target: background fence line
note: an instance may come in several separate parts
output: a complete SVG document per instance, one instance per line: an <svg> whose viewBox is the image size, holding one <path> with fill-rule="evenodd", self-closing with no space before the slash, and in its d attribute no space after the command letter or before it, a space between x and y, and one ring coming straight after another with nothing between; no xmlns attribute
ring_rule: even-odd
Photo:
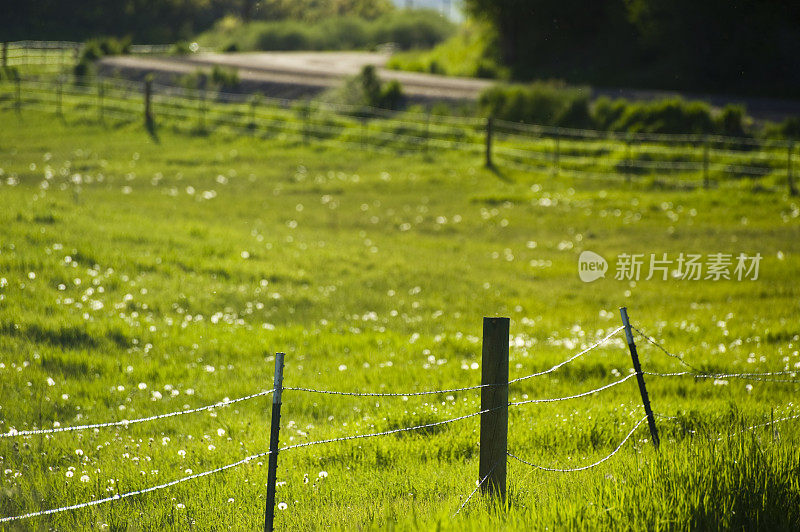
<svg viewBox="0 0 800 532"><path fill-rule="evenodd" d="M363 150L403 152L428 152L429 148L486 153L486 162L533 171L549 171L554 175L580 179L627 180L655 179L686 187L710 187L726 181L749 179L767 188L788 186L789 193L795 193L793 169L797 167L797 155L791 140L694 134L665 134L605 131L526 124L493 119L491 139L484 118L439 115L428 112L401 112L375 108L310 101L292 101L252 94L206 88L188 88L159 82L152 84L152 110L156 126L207 132L222 128L253 136L283 134L300 141L358 147ZM73 112L96 107L102 117L118 121L137 121L143 114L142 83L116 79L89 80L62 75L54 79L45 75L20 81L24 93L17 107L55 111L62 116L66 107ZM57 61L67 70L69 54L61 50L79 50L77 43L43 43L39 45L23 42L8 44L9 62L27 67L40 60L47 64L47 54L58 52ZM138 47L133 53L165 53L165 47ZM102 97L97 94L100 83L106 88ZM61 105L55 86L65 99L65 105Z"/></svg>

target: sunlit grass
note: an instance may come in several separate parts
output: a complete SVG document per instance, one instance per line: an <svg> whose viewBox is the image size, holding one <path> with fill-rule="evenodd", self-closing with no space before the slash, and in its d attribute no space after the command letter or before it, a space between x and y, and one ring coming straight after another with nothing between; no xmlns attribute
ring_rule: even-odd
<svg viewBox="0 0 800 532"><path fill-rule="evenodd" d="M752 193L749 189L663 190L647 184L587 181L504 168L499 175L482 167L481 156L446 151L401 157L333 147L305 147L300 139L257 139L221 132L196 137L164 127L156 143L137 123L105 124L69 113L63 120L30 109L18 117L10 107L0 113L0 432L127 419L209 404L271 388L274 351L287 352L286 385L350 391L417 391L479 384L481 316L504 315L512 319L511 377L548 368L619 326L618 306L627 306L634 323L695 365L711 370L752 371L796 369L798 359L798 201L777 192ZM789 421L717 442L720 435L796 413L797 384L651 377L646 380L655 411L678 419L658 418L663 443L658 455L650 447L644 426L617 456L593 470L569 475L541 472L510 461L510 507L502 512L477 496L456 518L450 518L476 484L479 420L473 417L440 430L308 447L280 455L278 526L285 529L338 528L464 529L554 527L635 529L797 527L797 421ZM135 490L240 460L268 447L269 399L263 398L207 412L121 428L0 440L0 515L9 516ZM259 528L263 520L266 462L256 462L148 495L21 523L27 527ZM631 380L594 397L510 409L509 450L539 465L564 468L589 463L609 453L643 414L635 383ZM281 435L284 444L386 430L462 416L480 409L477 391L403 398L332 397L285 391ZM612 275L587 285L577 278L577 256L587 248L611 259L620 253L761 253L764 258L757 281L615 281ZM523 381L509 390L512 401L575 394L615 380L631 368L626 348L620 337L549 376ZM676 361L641 343L642 364L647 371L682 370Z"/></svg>

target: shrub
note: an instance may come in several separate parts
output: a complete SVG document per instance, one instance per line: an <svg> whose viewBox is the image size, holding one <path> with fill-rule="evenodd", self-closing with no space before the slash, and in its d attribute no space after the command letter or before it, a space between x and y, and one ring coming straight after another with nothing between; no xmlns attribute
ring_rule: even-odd
<svg viewBox="0 0 800 532"><path fill-rule="evenodd" d="M211 80L213 84L224 90L227 89L233 89L239 86L239 79L238 70L234 68L226 68L219 65L215 65L212 70L211 75Z"/></svg>
<svg viewBox="0 0 800 532"><path fill-rule="evenodd" d="M745 108L742 106L733 105L729 104L723 109L721 115L716 119L718 132L724 135L731 136L745 136L744 123L744 119L746 115Z"/></svg>
<svg viewBox="0 0 800 532"><path fill-rule="evenodd" d="M342 104L357 107L375 107L396 110L401 108L404 102L404 97L401 84L394 79L384 84L377 74L374 65L365 65L358 75L347 78L342 86L323 95L321 100L336 104Z"/></svg>
<svg viewBox="0 0 800 532"><path fill-rule="evenodd" d="M215 65L210 72L199 69L191 74L187 74L179 78L178 83L181 86L188 89L215 90L229 90L237 88L240 82L237 69L223 67L219 65Z"/></svg>
<svg viewBox="0 0 800 532"><path fill-rule="evenodd" d="M82 52L74 68L75 75L80 76L84 76L89 75L92 71L92 67L94 62L104 56L109 55L119 55L128 54L130 50L131 41L129 37L119 39L112 37L106 37L88 40L84 45Z"/></svg>
<svg viewBox="0 0 800 532"><path fill-rule="evenodd" d="M800 140L800 117L796 116L792 116L777 124L768 124L764 130L764 135L769 138L776 138Z"/></svg>
<svg viewBox="0 0 800 532"><path fill-rule="evenodd" d="M582 88L569 88L558 82L539 82L528 85L496 85L482 92L478 101L481 112L501 119L556 126L585 127L590 124L589 103L589 92Z"/></svg>
<svg viewBox="0 0 800 532"><path fill-rule="evenodd" d="M404 11L386 14L371 21L353 16L330 17L316 22L303 22L295 20L243 22L237 18L228 16L222 19L209 31L199 37L200 42L205 45L225 49L234 47L238 50L334 50L375 48L384 43L392 42L402 49L429 47L445 39L455 31L454 24L441 15L432 11Z"/></svg>
<svg viewBox="0 0 800 532"><path fill-rule="evenodd" d="M680 134L684 133L703 134L715 132L715 126L709 105L703 102L689 101L676 97L657 101L637 102L626 102L624 112L607 128L616 131L663 133L669 133Z"/></svg>

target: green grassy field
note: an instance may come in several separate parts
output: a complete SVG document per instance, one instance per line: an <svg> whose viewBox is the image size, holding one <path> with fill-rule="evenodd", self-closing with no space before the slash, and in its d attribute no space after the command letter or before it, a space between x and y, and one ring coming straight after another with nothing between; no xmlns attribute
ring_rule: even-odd
<svg viewBox="0 0 800 532"><path fill-rule="evenodd" d="M224 131L195 136L163 128L156 143L138 124L96 125L95 119L2 109L0 124L0 433L142 417L215 403L271 388L274 352L286 351L285 385L345 391L415 392L480 384L481 317L499 315L511 317L511 378L524 376L562 361L620 325L618 307L627 305L633 323L706 372L780 371L798 369L800 336L800 204L781 192L728 186L710 190L674 190L647 183L573 179L511 169L485 170L479 153L379 154L350 148L308 147L290 138L258 139ZM598 467L579 473L544 472L510 459L508 505L503 508L476 495L456 517L451 517L476 485L478 463L478 417L426 430L294 449L280 454L277 525L281 529L545 529L797 529L800 525L800 463L798 419L754 430L745 427L798 414L796 377L787 375L768 382L736 379L646 378L663 443L656 454L643 425L617 455ZM0 439L0 516L11 516L137 490L235 462L268 449L270 399L262 397L215 410L123 427ZM3 524L8 529L255 529L263 525L266 458L152 493L49 516ZM644 414L636 386L632 378L619 386L573 401L511 407L508 450L541 466L569 468L591 463L611 452ZM340 397L285 391L281 440L286 445L412 426L474 413L479 409L479 391L413 397ZM583 284L578 276L578 254L587 249L610 260L622 253L762 254L758 280L614 280L613 264L605 279ZM632 364L621 336L551 374L511 385L511 401L571 395L596 388L627 374ZM680 363L639 340L644 371L681 371Z"/></svg>

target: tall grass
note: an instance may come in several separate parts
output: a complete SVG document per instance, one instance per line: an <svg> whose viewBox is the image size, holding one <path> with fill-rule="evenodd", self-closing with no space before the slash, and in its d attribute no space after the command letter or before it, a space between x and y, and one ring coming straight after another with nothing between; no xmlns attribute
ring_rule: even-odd
<svg viewBox="0 0 800 532"><path fill-rule="evenodd" d="M784 193L732 187L693 191L555 177L549 173L483 168L482 154L453 151L380 154L338 146L307 146L295 135L248 136L220 127L213 136L187 135L164 126L155 142L137 121L95 119L88 99L60 118L25 107L18 116L6 89L0 96L0 140L0 198L0 431L117 420L196 407L270 388L274 351L286 351L285 385L349 391L417 391L479 384L481 316L504 315L512 318L511 377L527 375L562 361L620 324L617 306L626 305L635 324L698 367L753 371L799 369L800 206ZM656 454L643 427L613 459L580 474L556 474L509 462L510 502L502 507L477 496L453 519L477 480L478 417L431 431L319 445L280 454L277 526L287 529L511 530L550 529L672 530L693 529L798 529L798 420L732 434L753 425L797 413L798 383L646 377L663 444ZM161 422L44 437L0 438L0 515L7 516L110 496L234 462L268 447L269 401L256 400ZM139 497L23 522L19 529L256 529L263 525L266 463L258 461ZM579 400L511 408L508 448L523 459L548 467L585 465L609 453L642 415L639 392L632 381ZM473 413L479 409L479 392L389 398L330 397L285 391L281 438L287 444L379 431ZM615 280L612 274L587 285L577 278L577 260L584 249L612 259L622 253L762 253L760 276L754 281ZM510 400L557 397L595 388L628 373L631 361L621 337L554 373L512 385ZM645 371L676 371L678 362L643 342L639 351Z"/></svg>

